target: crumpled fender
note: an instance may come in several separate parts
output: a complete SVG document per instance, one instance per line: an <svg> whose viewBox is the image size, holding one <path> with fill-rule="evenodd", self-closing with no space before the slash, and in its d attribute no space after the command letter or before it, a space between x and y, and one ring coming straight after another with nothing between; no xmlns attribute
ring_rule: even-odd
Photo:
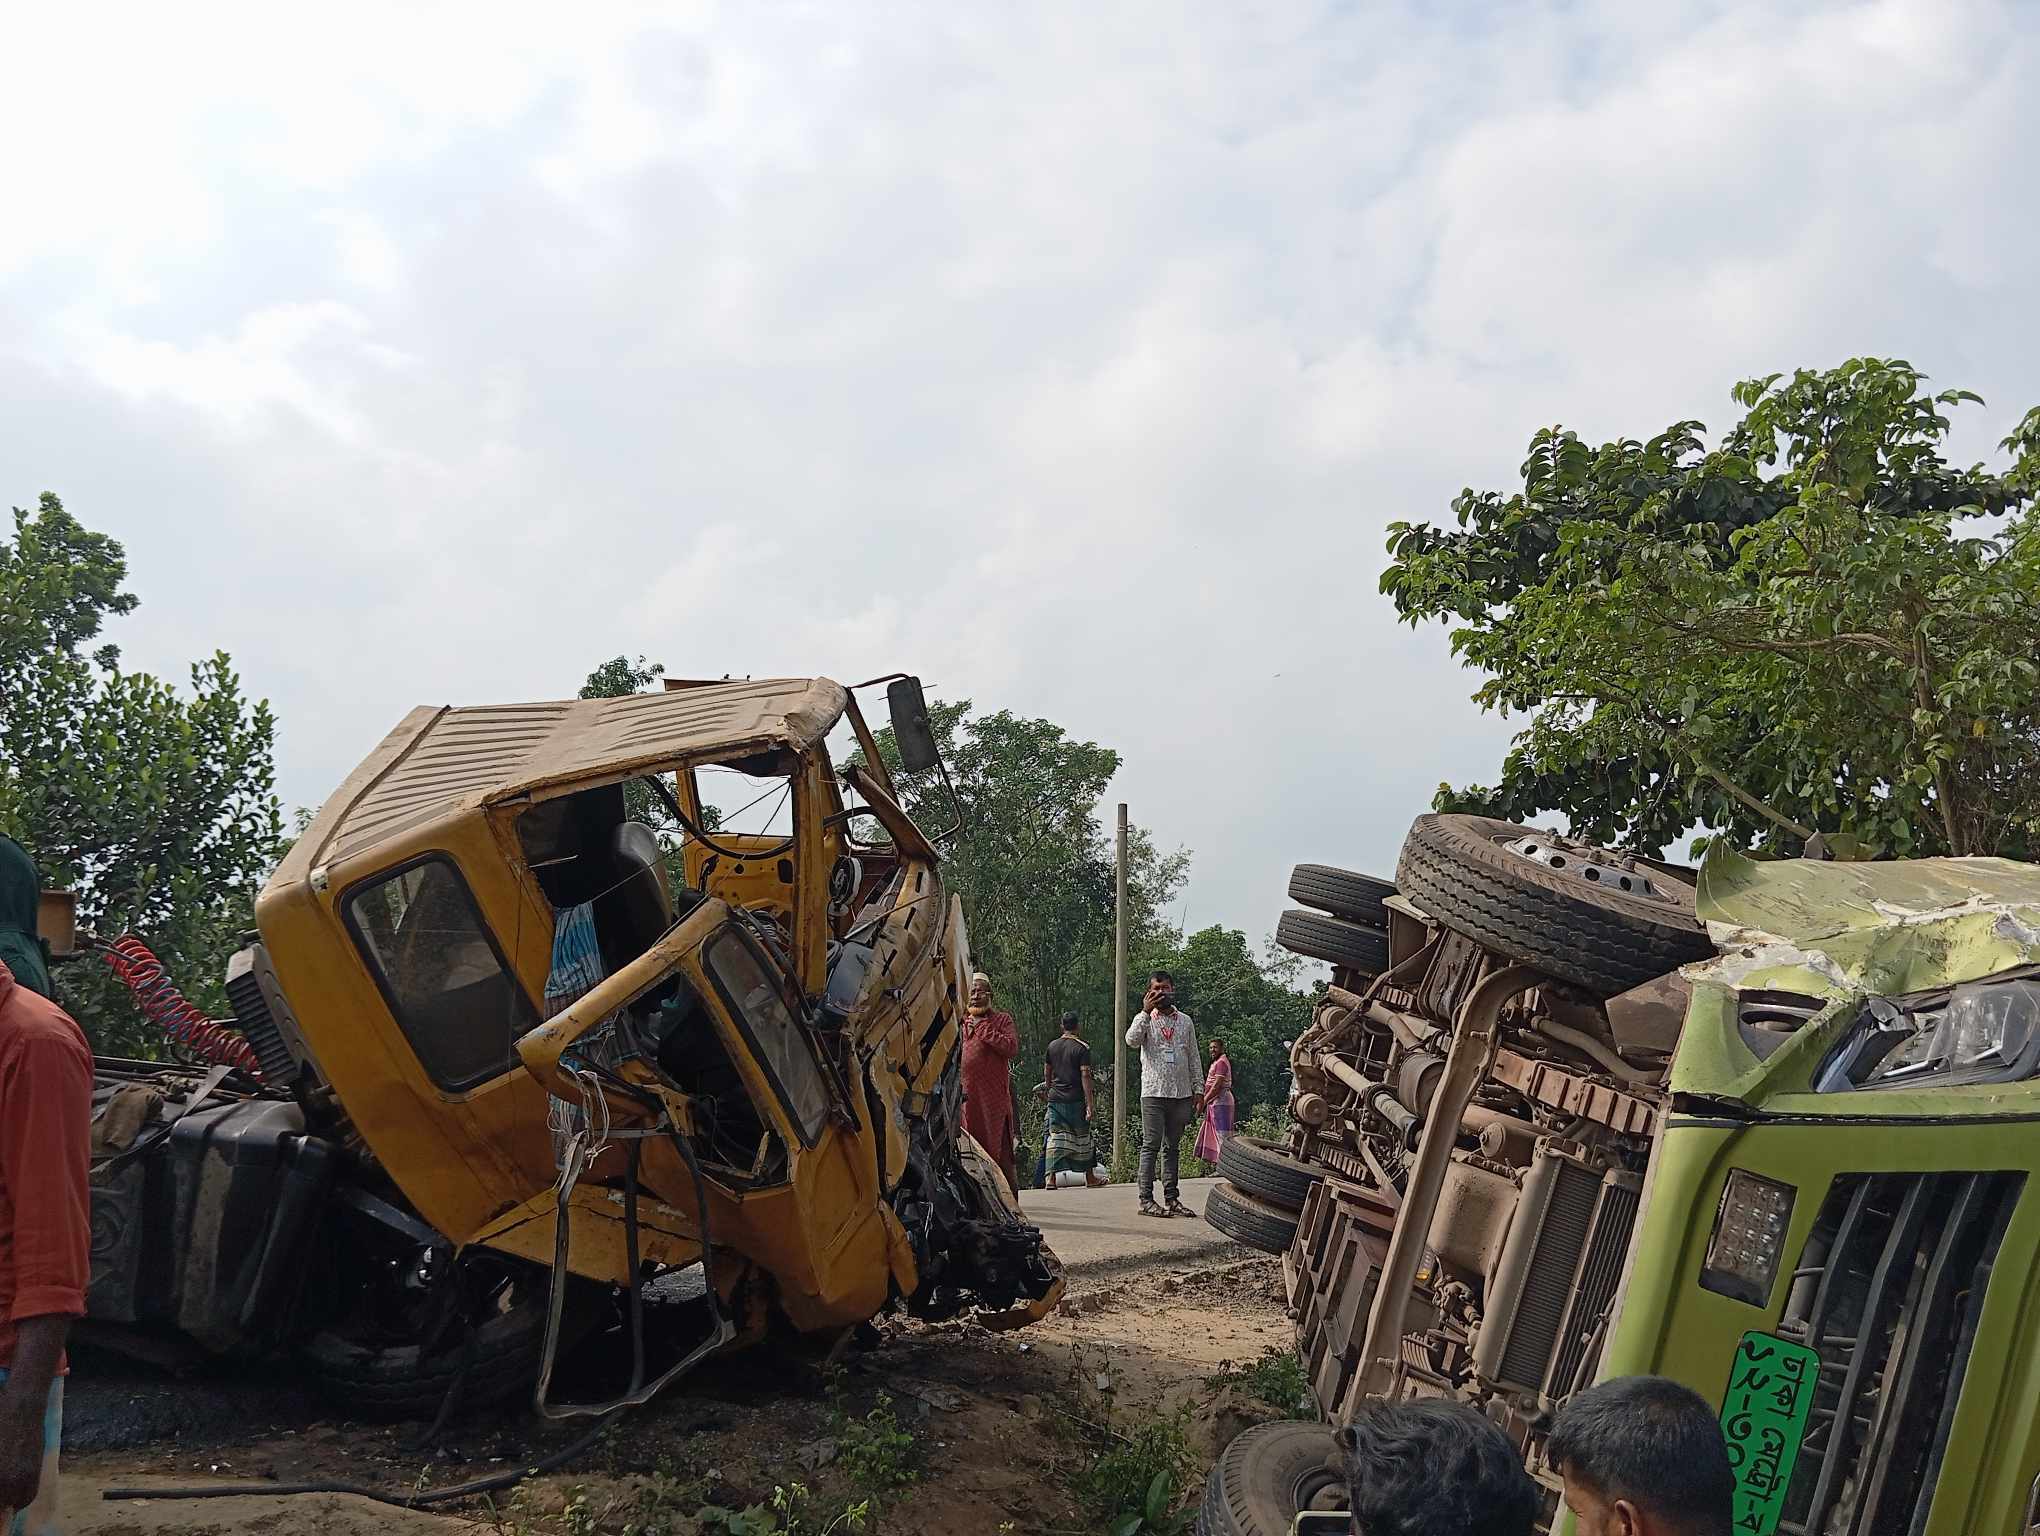
<svg viewBox="0 0 2040 1536"><path fill-rule="evenodd" d="M1000 1169L978 1142L966 1132L959 1131L959 1160L964 1171L984 1193L988 1206L1003 1212L1012 1223L1027 1224L1023 1210ZM1057 1309L1067 1289L1062 1263L1044 1239L1040 1247L1041 1258L1055 1279L1046 1293L1038 1299L996 1312L979 1312L974 1321L993 1331L1008 1331L1043 1320Z"/></svg>

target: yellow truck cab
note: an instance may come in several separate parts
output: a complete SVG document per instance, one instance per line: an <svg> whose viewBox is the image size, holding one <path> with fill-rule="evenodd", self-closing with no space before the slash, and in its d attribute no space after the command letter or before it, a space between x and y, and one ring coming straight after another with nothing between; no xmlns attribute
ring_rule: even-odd
<svg viewBox="0 0 2040 1536"><path fill-rule="evenodd" d="M973 1308L1004 1322L1044 1316L1061 1293L1058 1267L995 1170L962 1130L958 1040L969 966L961 907L943 885L936 848L901 808L873 738L847 689L820 678L724 682L619 698L413 710L327 801L257 901L258 940L237 956L228 983L238 1022L263 1065L260 1085L233 1078L212 1090L268 1117L262 1134L316 1141L329 1152L302 1243L327 1261L252 1337L295 1340L322 1374L371 1404L424 1410L458 1367L490 1388L527 1387L561 1344L600 1322L604 1294L633 1300L647 1277L702 1262L715 1348L757 1336L775 1322L809 1334L839 1335L895 1302L932 1316ZM784 784L784 833L724 839L708 824L695 775L717 765ZM938 767L917 682L901 677L891 687L895 733L910 767ZM862 760L836 774L824 743L847 715Z"/></svg>

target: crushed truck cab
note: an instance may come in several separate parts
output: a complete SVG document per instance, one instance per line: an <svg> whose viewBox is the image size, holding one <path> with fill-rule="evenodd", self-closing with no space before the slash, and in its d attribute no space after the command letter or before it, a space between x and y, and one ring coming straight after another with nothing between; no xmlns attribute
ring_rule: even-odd
<svg viewBox="0 0 2040 1536"><path fill-rule="evenodd" d="M412 711L329 799L257 901L258 940L236 957L228 989L264 1074L252 1096L288 1101L295 1134L328 1150L335 1173L316 1220L326 1253L361 1273L305 1289L294 1333L342 1379L445 1378L447 1359L475 1343L520 1358L526 1387L568 1339L604 1316L640 1322L639 1286L663 1272L702 1263L715 1348L756 1338L772 1326L837 1337L894 1304L933 1318L970 1310L1001 1325L1045 1316L1061 1295L1060 1266L962 1127L959 1034L969 968L963 911L943 882L937 848L905 812L851 692L824 678L687 685L630 697ZM784 785L784 831L721 837L696 776L718 766ZM894 681L894 728L910 765L926 714L917 682ZM847 717L859 760L836 773L825 739ZM646 1381L641 1352L628 1396L646 1396L678 1370Z"/></svg>

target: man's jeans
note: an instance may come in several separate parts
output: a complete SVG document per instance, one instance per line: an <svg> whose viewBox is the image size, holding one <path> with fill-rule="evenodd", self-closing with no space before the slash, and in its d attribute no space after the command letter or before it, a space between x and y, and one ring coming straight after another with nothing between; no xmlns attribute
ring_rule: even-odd
<svg viewBox="0 0 2040 1536"><path fill-rule="evenodd" d="M1139 1197L1143 1201L1153 1200L1157 1149L1161 1151L1165 1202L1175 1202L1179 1197L1180 1140L1195 1117L1195 1097L1167 1098L1143 1097L1141 1101L1141 1140L1138 1168Z"/></svg>

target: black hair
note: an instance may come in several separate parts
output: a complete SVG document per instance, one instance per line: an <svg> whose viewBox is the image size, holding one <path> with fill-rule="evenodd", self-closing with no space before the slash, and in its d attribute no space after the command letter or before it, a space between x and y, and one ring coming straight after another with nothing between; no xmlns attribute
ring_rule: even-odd
<svg viewBox="0 0 2040 1536"><path fill-rule="evenodd" d="M1543 1502L1513 1443L1492 1421L1467 1404L1438 1399L1365 1403L1340 1435L1355 1527L1369 1536L1531 1536Z"/></svg>
<svg viewBox="0 0 2040 1536"><path fill-rule="evenodd" d="M1066 1034L1074 1034L1080 1029L1080 1022L1078 1013L1074 1011L1068 1011L1061 1015L1059 1023L1061 1031Z"/></svg>
<svg viewBox="0 0 2040 1536"><path fill-rule="evenodd" d="M1151 972L1150 981L1165 981L1173 987L1175 983L1175 978L1167 969L1157 969Z"/></svg>
<svg viewBox="0 0 2040 1536"><path fill-rule="evenodd" d="M1726 1536L1732 1527L1735 1481L1721 1427L1713 1406L1693 1389L1659 1376L1631 1376L1606 1381L1570 1399L1555 1414L1547 1446L1548 1462L1567 1479L1587 1484L1605 1498L1626 1500L1691 1536Z"/></svg>

